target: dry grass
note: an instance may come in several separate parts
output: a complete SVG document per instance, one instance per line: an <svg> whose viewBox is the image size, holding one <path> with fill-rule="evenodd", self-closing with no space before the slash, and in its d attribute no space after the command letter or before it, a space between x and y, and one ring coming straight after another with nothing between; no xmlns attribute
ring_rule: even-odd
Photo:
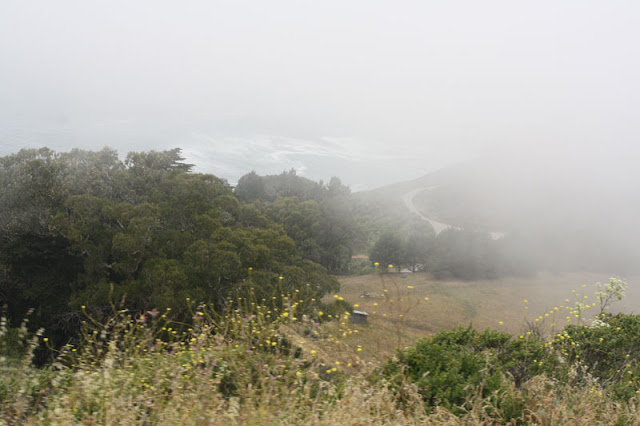
<svg viewBox="0 0 640 426"><path fill-rule="evenodd" d="M504 424L499 408L492 405L491 400L471 395L462 414L457 416L442 408L426 409L416 388L408 383L403 387L404 403L400 406L385 380L371 380L379 364L399 346L413 344L418 337L470 322L479 328L491 327L519 333L526 317L533 321L538 314L553 308L559 299L583 297L582 283L591 283L608 277L577 275L529 279L471 282L439 282L422 273L405 278L397 276L368 276L343 278L340 296L372 314L368 325L350 324L345 317L321 325L302 314L294 322L295 302L284 311L264 310L251 317L235 311L222 318L196 312L204 320L169 344L157 339L157 335L171 331L169 320L159 316L154 322L123 314L98 333L87 332L85 346L76 352L66 348L67 360L40 370L29 364L30 350L21 364L0 359L4 374L0 379L0 424L80 424L283 425L296 424L321 425L346 424L431 425ZM640 418L636 400L622 405L609 398L598 384L576 387L539 376L510 392L526 401L520 424L638 424ZM283 337L301 348L299 356L277 343ZM44 341L38 336L23 336L31 350ZM237 387L231 392L225 391L224 380L232 380ZM632 278L627 306L636 299ZM6 331L6 323L0 327L0 339ZM359 298L367 290L370 298Z"/></svg>
<svg viewBox="0 0 640 426"><path fill-rule="evenodd" d="M361 332L356 336L350 336L348 342L362 345L366 358L384 359L397 348L412 344L416 338L429 336L441 330L472 324L476 329L494 328L516 335L527 331L531 324L539 324L549 329L555 324L556 330L568 324L567 315L575 324L576 320L565 307L573 307L576 301L595 302L595 282L609 282L609 276L599 274L579 273L558 275L542 274L532 278L506 278L498 280L464 281L438 281L425 273L407 274L406 279L397 274L340 277L341 296L350 303L359 305L357 309L369 312L369 325L361 327ZM633 287L635 282L640 283L640 277L629 277L629 292L623 301L615 305L613 310L634 313L640 305L640 288ZM361 297L366 291L371 296ZM593 308L587 315L595 313ZM542 320L536 321L542 315Z"/></svg>

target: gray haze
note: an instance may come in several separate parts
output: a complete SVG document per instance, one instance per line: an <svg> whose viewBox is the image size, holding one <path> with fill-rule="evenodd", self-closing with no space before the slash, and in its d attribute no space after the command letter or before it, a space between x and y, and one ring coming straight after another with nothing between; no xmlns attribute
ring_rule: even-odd
<svg viewBox="0 0 640 426"><path fill-rule="evenodd" d="M25 147L48 146L64 152L75 146L94 150L108 144L124 155L127 151L182 147L188 159L198 165L198 171L213 173L233 181L252 169L263 175L295 167L299 173L315 180L337 175L356 190L417 177L447 165L477 157L529 159L543 175L551 159L556 168L579 183L596 169L599 183L608 176L636 183L635 169L640 158L640 3L633 1L328 1L107 1L103 2L6 0L0 3L0 156Z"/></svg>

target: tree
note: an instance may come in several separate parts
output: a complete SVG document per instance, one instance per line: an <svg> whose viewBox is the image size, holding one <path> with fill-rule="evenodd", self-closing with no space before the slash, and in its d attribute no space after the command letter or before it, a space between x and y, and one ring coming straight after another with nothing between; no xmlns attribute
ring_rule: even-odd
<svg viewBox="0 0 640 426"><path fill-rule="evenodd" d="M422 234L411 234L405 242L403 250L403 258L402 262L408 266L414 273L419 267L419 265L423 265L427 262L430 252L434 245L434 239Z"/></svg>
<svg viewBox="0 0 640 426"><path fill-rule="evenodd" d="M498 260L495 255L495 248L496 242L492 241L489 235L485 233L448 229L439 234L435 241L434 247L429 258L429 271L433 273L436 278L449 278L453 277L470 280L477 279L492 279L498 277Z"/></svg>
<svg viewBox="0 0 640 426"><path fill-rule="evenodd" d="M333 176L330 180L326 187L327 191L327 195L330 197L345 196L350 195L351 191L349 187L342 184L341 180L337 177Z"/></svg>
<svg viewBox="0 0 640 426"><path fill-rule="evenodd" d="M319 202L300 203L295 196L268 218L258 206L241 204L224 181L212 175L189 173L191 165L183 164L179 149L164 152L130 153L124 162L119 160L115 151L106 149L96 153L80 150L59 154L47 149L28 150L0 159L0 304L9 302L12 317L20 321L28 308L35 308L32 325L46 327L51 336L59 332L59 342L72 336L82 317L81 305L94 315L109 314L114 302L133 312L168 307L186 316L185 299L211 303L218 308L223 307L228 297L243 289L250 280L255 283L255 290L266 297L282 298L281 275L291 290L312 289L317 303L327 291L335 291L337 283L320 264L303 259L300 249L281 224L285 224L292 235L314 242L324 251L336 246L335 252L344 257L344 250L332 239L322 240L331 233ZM305 187L309 182L288 172L282 178Z"/></svg>
<svg viewBox="0 0 640 426"><path fill-rule="evenodd" d="M254 171L253 171L240 178L234 192L237 198L242 201L247 203L256 201L257 200L264 200L266 195L265 188L265 184L262 178Z"/></svg>
<svg viewBox="0 0 640 426"><path fill-rule="evenodd" d="M402 263L403 247L402 239L394 232L388 231L383 233L377 241L371 251L369 257L372 263L378 262L379 264L384 266L392 264L399 267Z"/></svg>
<svg viewBox="0 0 640 426"><path fill-rule="evenodd" d="M139 175L151 170L156 171L162 171L181 170L185 172L190 172L194 165L190 164L184 163L185 158L181 156L181 148L175 148L170 150L164 151L134 152L129 152L124 162L127 166L135 175Z"/></svg>

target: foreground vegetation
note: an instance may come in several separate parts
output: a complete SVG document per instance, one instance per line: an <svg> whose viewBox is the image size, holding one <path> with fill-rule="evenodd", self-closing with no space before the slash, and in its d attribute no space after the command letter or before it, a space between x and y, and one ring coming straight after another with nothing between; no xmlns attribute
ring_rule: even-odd
<svg viewBox="0 0 640 426"><path fill-rule="evenodd" d="M13 327L29 309L34 309L31 322L48 329L54 347L59 347L77 336L84 310L96 317L108 316L111 300L123 301L124 307L134 312L171 308L180 321L189 322L186 299L205 301L219 309L226 304L226 298L245 294L249 280L260 297L280 299L280 293L302 288L317 301L326 293L338 291L339 284L326 268L336 268L352 255L333 234L348 238L316 203L306 206L311 222L297 223L292 219L300 202L285 200L261 209L258 205L241 203L225 181L215 176L189 172L192 166L183 162L179 149L161 152L129 153L123 162L113 150L106 148L99 152L75 151L59 154L44 148L37 150L26 150L0 159L0 303L7 304ZM318 185L317 192L328 204L341 187L335 182L331 189ZM312 226L322 239L309 234ZM325 231L330 225L336 228L335 234Z"/></svg>
<svg viewBox="0 0 640 426"><path fill-rule="evenodd" d="M0 424L140 423L149 424L290 424L561 423L631 423L640 419L637 403L640 374L640 317L611 311L610 305L626 293L626 283L618 278L598 287L595 299L582 287L556 306L527 300L523 288L500 280L452 282L442 278L495 278L505 273L504 246L482 234L450 231L435 235L427 223L395 218L405 224L385 233L374 214L368 216L336 177L327 184L309 181L291 171L275 176L246 175L233 191L222 178L190 172L177 150L129 154L122 162L114 151L57 153L44 148L0 158L0 300L4 306L0 324ZM352 322L356 309L370 312L368 325ZM335 274L374 271L373 275L342 278L343 291ZM407 275L395 271L418 266L431 272ZM555 297L558 285L535 286ZM354 260L357 249L371 254Z"/></svg>
<svg viewBox="0 0 640 426"><path fill-rule="evenodd" d="M172 310L150 311L140 315L119 309L103 320L86 315L79 344L63 346L44 368L32 365L33 354L49 344L45 331L30 332L26 321L18 329L10 329L5 318L0 326L3 374L0 379L0 404L2 421L10 424L130 423L171 424L366 424L375 423L398 424L529 423L630 424L640 420L637 397L640 374L640 355L636 343L640 338L640 316L608 313L611 303L623 295L626 286L619 279L598 287L594 319L583 316L578 303L573 305L574 322L550 336L541 326L514 336L498 330L475 331L471 326L442 331L379 361L366 356L357 337L369 327L349 322L350 308L339 294L330 308L343 307L347 311L304 311L305 300L294 293L284 295L284 306L251 297L235 299L222 314L213 307L186 302L194 324L188 327L172 320ZM396 298L396 290L390 284L387 293ZM390 298L380 304L390 305Z"/></svg>

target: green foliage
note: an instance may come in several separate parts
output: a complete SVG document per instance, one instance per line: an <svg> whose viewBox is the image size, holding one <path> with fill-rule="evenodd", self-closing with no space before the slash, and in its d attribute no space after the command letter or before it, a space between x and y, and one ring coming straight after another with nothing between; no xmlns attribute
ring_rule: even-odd
<svg viewBox="0 0 640 426"><path fill-rule="evenodd" d="M336 177L331 178L330 183L326 186L322 181L315 182L303 177L297 175L296 170L292 169L279 175L259 176L253 171L245 175L240 178L236 187L235 192L239 199L245 202L252 202L256 201L267 202L272 202L281 197L296 197L302 201L313 200L320 201L328 197L334 197L342 195L348 195L350 192L349 188L343 185L340 180Z"/></svg>
<svg viewBox="0 0 640 426"><path fill-rule="evenodd" d="M317 183L299 176L293 170L276 176L259 176L253 171L240 179L234 193L240 200L253 203L247 213L254 215L262 213L272 220L283 225L289 237L294 240L298 251L304 258L323 265L332 273L348 273L351 257L355 250L363 245L364 233L354 213L354 203L350 196L350 190L335 177L326 185L321 182Z"/></svg>
<svg viewBox="0 0 640 426"><path fill-rule="evenodd" d="M449 279L453 278L469 280L480 279L495 279L505 272L498 248L499 242L491 240L488 234L450 229L443 231L435 238L432 228L423 222L412 223L407 231L407 235L403 238L401 233L396 231L386 231L378 238L371 251L369 257L372 263L377 262L384 266L391 264L412 269L414 271L419 269L430 272L438 279Z"/></svg>
<svg viewBox="0 0 640 426"><path fill-rule="evenodd" d="M378 263L384 266L391 264L400 266L399 265L403 264L403 259L402 255L403 251L403 241L395 232L387 232L382 234L370 252L369 258L372 263Z"/></svg>
<svg viewBox="0 0 640 426"><path fill-rule="evenodd" d="M249 278L249 267L254 271L254 282L262 298L282 294L279 276L284 276L289 290L305 288L311 282L317 301L328 291L336 291L338 284L316 261L336 268L352 254L343 245L351 235L338 228L332 233L327 218L323 229L303 230L315 226L313 222L296 223L294 211L268 215L255 206L241 204L223 180L211 175L190 173L191 165L184 163L179 149L161 152L129 153L124 161L119 160L115 151L106 149L97 153L77 150L63 154L42 150L25 150L0 160L0 302L10 302L10 318L20 318L30 308L35 308L32 320L50 331L55 344L62 344L77 332L82 304L96 315L106 315L115 301L134 311L171 307L179 315L187 315L184 299L198 300L222 308L228 295L237 292ZM302 240L312 245L322 238L320 254L312 256L302 250ZM326 213L316 204L304 207L302 214L313 211L326 218ZM296 241L287 235L287 229L300 238ZM342 239L330 239L339 234Z"/></svg>
<svg viewBox="0 0 640 426"><path fill-rule="evenodd" d="M430 253L427 270L433 273L436 278L455 278L468 280L479 279L493 279L500 276L500 260L496 250L498 242L491 240L488 234L475 232L470 232L451 229L443 231L439 234L434 244L434 248Z"/></svg>
<svg viewBox="0 0 640 426"><path fill-rule="evenodd" d="M489 405L506 416L502 420L522 417L521 407L527 403L527 398L514 398L513 390L522 388L535 377L541 375L561 383L588 389L592 393L607 396L623 403L636 400L640 391L640 315L600 313L589 326L582 324L568 325L549 341L543 340L541 333L526 333L515 339L503 332L490 330L478 332L470 327L439 332L431 338L419 340L415 346L399 351L394 358L383 365L382 374L395 384L398 398L403 398L403 384L407 382L416 385L428 406L440 405L461 414L466 408L465 403L473 394L494 402ZM610 304L606 301L623 297L626 288L624 280L613 278L607 286L599 284L597 293L605 308Z"/></svg>
<svg viewBox="0 0 640 426"><path fill-rule="evenodd" d="M420 340L413 346L397 352L395 356L382 367L382 375L400 386L406 380L417 386L427 406L431 407L438 405L458 413L465 411L465 403L473 394L479 394L483 398L493 399L494 405L503 411L505 421L520 417L524 400L514 398L510 389L512 379L519 384L544 371L547 364L552 364L552 357L541 340L533 339L512 340L511 335L500 331L490 330L479 332L470 327L438 332L434 337Z"/></svg>
<svg viewBox="0 0 640 426"><path fill-rule="evenodd" d="M289 423L312 418L315 424L335 424L355 418L369 424L399 423L530 424L630 424L637 421L638 357L636 343L640 337L640 316L630 315L606 315L590 326L567 326L551 343L528 335L516 338L497 330L477 331L468 326L442 332L402 350L381 366L361 360L347 341L333 339L334 325L316 320L333 312L343 321L351 307L336 294L333 307L321 306L325 313L305 309L313 290L285 292L280 300L260 298L248 287L244 297L230 298L224 310L186 300L185 307L194 320L189 326L175 320L176 313L169 309L138 313L120 309L102 318L85 311L78 344L61 346L48 365L36 369L31 361L40 344L52 344L41 332L28 332L26 319L19 328L8 329L5 317L0 318L0 367L11 374L0 375L0 421L12 423L62 422L135 423L197 423L214 415L252 424ZM175 262L153 265L159 270L179 278ZM304 272L293 267L286 274L293 279ZM252 270L244 284L258 286ZM281 289L289 288L285 276L278 281Z"/></svg>
<svg viewBox="0 0 640 426"><path fill-rule="evenodd" d="M265 184L262 178L254 171L253 171L245 175L240 178L234 192L237 198L242 201L247 203L264 200L266 196Z"/></svg>
<svg viewBox="0 0 640 426"><path fill-rule="evenodd" d="M368 258L358 258L354 259L352 258L348 265L347 269L349 274L354 275L365 275L374 273L375 269Z"/></svg>
<svg viewBox="0 0 640 426"><path fill-rule="evenodd" d="M607 314L602 315L589 326L569 325L553 339L553 346L565 358L568 365L577 366L574 370L566 373L572 380L583 383L594 377L609 388L618 399L627 400L635 395L640 385L640 331L640 316L620 313L615 315Z"/></svg>
<svg viewBox="0 0 640 426"><path fill-rule="evenodd" d="M436 241L434 237L432 227L427 223L423 221L412 224L410 232L403 243L402 254L402 263L414 272L420 267L424 268L432 254Z"/></svg>

